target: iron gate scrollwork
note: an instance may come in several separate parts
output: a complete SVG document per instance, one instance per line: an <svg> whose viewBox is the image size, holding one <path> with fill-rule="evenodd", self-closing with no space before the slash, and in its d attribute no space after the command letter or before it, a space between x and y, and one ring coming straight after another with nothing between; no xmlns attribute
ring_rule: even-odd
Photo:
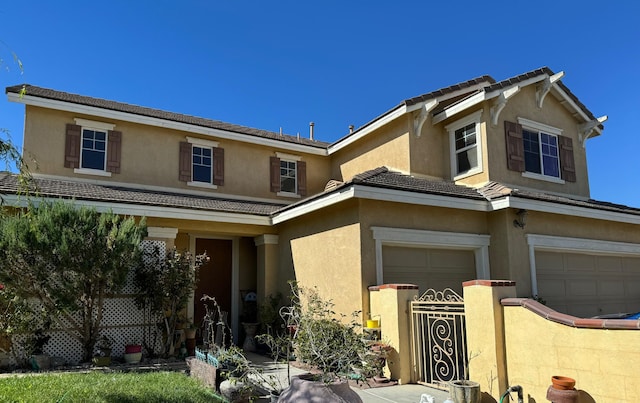
<svg viewBox="0 0 640 403"><path fill-rule="evenodd" d="M414 361L413 365L418 382L444 389L448 389L448 383L453 380L462 379L466 376L465 369L467 362L466 334L463 298L450 288L439 291L430 289L414 300L410 302L411 309L412 345Z"/></svg>

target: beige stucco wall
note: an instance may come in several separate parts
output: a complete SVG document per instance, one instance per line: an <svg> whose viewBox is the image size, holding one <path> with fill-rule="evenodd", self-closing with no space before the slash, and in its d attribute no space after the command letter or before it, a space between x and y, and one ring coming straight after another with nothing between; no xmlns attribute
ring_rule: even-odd
<svg viewBox="0 0 640 403"><path fill-rule="evenodd" d="M638 330L619 330L575 328L549 321L522 307L504 307L506 350L509 380L510 384L521 384L526 394L537 401L545 401L546 391L551 383L551 376L558 375L567 376L576 379L576 388L589 395L595 402L640 402L640 345L637 341L640 335Z"/></svg>
<svg viewBox="0 0 640 403"><path fill-rule="evenodd" d="M332 167L331 178L344 181L350 180L354 175L383 166L386 166L393 170L409 173L410 167L410 144L406 117L401 117L369 134L355 143L340 150L331 155L331 161Z"/></svg>
<svg viewBox="0 0 640 403"><path fill-rule="evenodd" d="M354 208L357 202L348 202L310 214L299 220L293 220L279 226L280 271L278 272L280 287L285 287L288 280L298 280L302 286L310 287L317 286L320 294L324 299L333 301L337 312L348 314L362 309L366 285L362 285L361 272L360 231L357 209ZM285 288L280 289L286 296L289 290Z"/></svg>
<svg viewBox="0 0 640 403"><path fill-rule="evenodd" d="M208 192L212 194L230 194L262 198L280 198L270 191L270 181L269 158L277 152L300 156L307 164L307 182L308 194L318 193L323 190L329 175L329 161L327 157L290 151L283 148L277 148L199 135L187 132L121 121L110 120L84 115L27 106L26 113L24 151L37 159L38 167L36 173L100 180L108 180L121 182ZM74 173L74 169L64 168L65 135L66 123L74 123L74 117L115 124L115 130L122 131L122 145L121 174L114 174L109 178L98 176ZM224 184L213 190L189 186L178 180L179 143L186 140L186 136L195 137L218 142L220 147L225 150L225 173ZM295 201L295 198L281 198L282 200Z"/></svg>
<svg viewBox="0 0 640 403"><path fill-rule="evenodd" d="M550 93L545 98L542 109L537 107L535 85L531 85L524 88L510 99L500 115L496 126L487 123L487 136L491 141L487 145L490 179L514 185L546 191L577 195L585 197L589 197L589 188L586 155L586 151L579 141L577 128L579 123L563 105ZM563 130L562 135L572 138L577 182L566 182L562 184L522 177L521 173L513 171L507 169L504 121L517 122L518 117L524 118ZM489 110L491 105L487 101L485 109Z"/></svg>

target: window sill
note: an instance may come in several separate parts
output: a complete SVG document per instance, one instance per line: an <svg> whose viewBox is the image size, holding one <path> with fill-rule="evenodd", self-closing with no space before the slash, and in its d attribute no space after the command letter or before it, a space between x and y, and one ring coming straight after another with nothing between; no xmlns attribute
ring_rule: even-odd
<svg viewBox="0 0 640 403"><path fill-rule="evenodd" d="M293 198L301 198L301 196L299 194L287 192L279 192L278 191L277 196Z"/></svg>
<svg viewBox="0 0 640 403"><path fill-rule="evenodd" d="M106 177L110 177L112 176L111 172L104 171L100 170L81 168L74 168L74 173L86 175L90 175Z"/></svg>
<svg viewBox="0 0 640 403"><path fill-rule="evenodd" d="M217 189L217 185L214 185L210 183L204 182L198 182L190 181L192 182L187 182L187 186L197 187L201 188L212 189Z"/></svg>
<svg viewBox="0 0 640 403"><path fill-rule="evenodd" d="M453 177L453 181L461 180L462 179L478 174L483 172L481 168L476 168L462 174L456 175L458 176Z"/></svg>
<svg viewBox="0 0 640 403"><path fill-rule="evenodd" d="M532 179L545 181L558 184L565 184L565 181L559 178L528 172L522 172L522 177L528 178Z"/></svg>

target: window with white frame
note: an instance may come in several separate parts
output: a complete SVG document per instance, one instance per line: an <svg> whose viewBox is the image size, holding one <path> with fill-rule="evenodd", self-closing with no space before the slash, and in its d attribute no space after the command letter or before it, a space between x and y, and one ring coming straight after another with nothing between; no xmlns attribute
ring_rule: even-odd
<svg viewBox="0 0 640 403"><path fill-rule="evenodd" d="M297 165L296 161L286 160L280 159L280 191L282 192L296 194L297 192L296 186L297 182Z"/></svg>
<svg viewBox="0 0 640 403"><path fill-rule="evenodd" d="M522 130L524 149L525 171L551 177L560 178L560 160L557 134L551 134L548 129L538 129L530 125L528 126L523 124L523 130Z"/></svg>
<svg viewBox="0 0 640 403"><path fill-rule="evenodd" d="M212 148L193 145L192 148L192 180L196 182L212 183L212 169L213 167Z"/></svg>
<svg viewBox="0 0 640 403"><path fill-rule="evenodd" d="M468 116L446 126L446 130L449 132L451 153L451 167L452 177L456 179L478 173L482 171L482 152L481 141L480 120L482 109Z"/></svg>
<svg viewBox="0 0 640 403"><path fill-rule="evenodd" d="M106 166L107 138L107 131L82 127L82 134L81 161L80 165L82 169L86 169L105 170Z"/></svg>
<svg viewBox="0 0 640 403"><path fill-rule="evenodd" d="M188 186L193 186L209 188L217 188L217 186L224 185L224 149L220 148L218 142L200 138L190 137L186 137L186 141L180 143L179 179L187 183Z"/></svg>
<svg viewBox="0 0 640 403"><path fill-rule="evenodd" d="M64 167L73 168L75 173L105 176L109 176L113 173L120 173L122 133L114 130L115 124L75 118L75 124L66 124L65 151L65 158Z"/></svg>

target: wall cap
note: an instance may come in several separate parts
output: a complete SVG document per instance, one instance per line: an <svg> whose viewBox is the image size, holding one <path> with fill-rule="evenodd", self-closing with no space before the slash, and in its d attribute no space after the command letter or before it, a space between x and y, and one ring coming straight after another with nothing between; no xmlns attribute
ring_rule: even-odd
<svg viewBox="0 0 640 403"><path fill-rule="evenodd" d="M415 290L419 289L419 286L412 284L403 284L395 283L393 284L386 284L370 286L368 288L369 291L379 291L383 289L408 290L410 290L415 289Z"/></svg>
<svg viewBox="0 0 640 403"><path fill-rule="evenodd" d="M617 329L640 330L640 320L610 319L581 318L558 312L532 299L524 298L505 298L500 301L502 306L521 306L548 320L568 326L579 328L602 329Z"/></svg>
<svg viewBox="0 0 640 403"><path fill-rule="evenodd" d="M500 287L511 286L516 287L516 281L506 280L483 280L477 279L479 280L473 280L467 281L462 283L463 287L465 287L477 285L491 287Z"/></svg>

